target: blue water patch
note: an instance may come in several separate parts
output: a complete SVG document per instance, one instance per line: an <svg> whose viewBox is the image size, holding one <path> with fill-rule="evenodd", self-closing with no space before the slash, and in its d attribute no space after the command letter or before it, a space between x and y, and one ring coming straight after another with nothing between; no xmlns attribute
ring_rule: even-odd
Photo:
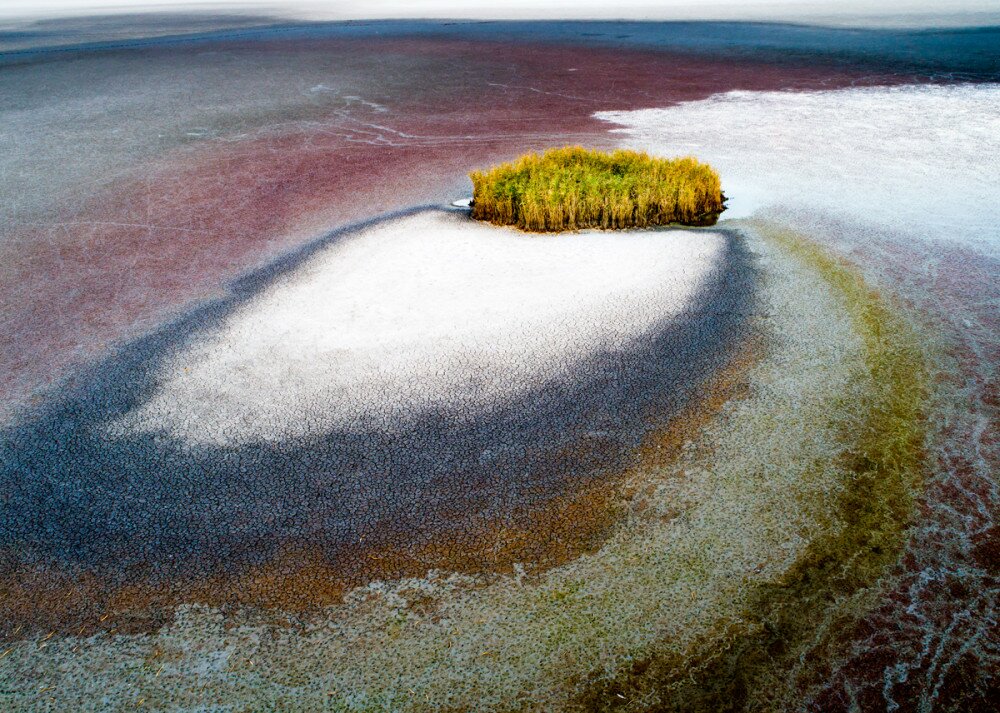
<svg viewBox="0 0 1000 713"><path fill-rule="evenodd" d="M101 41L12 50L0 53L0 65L49 60L65 55L120 50L233 42L335 39L415 38L513 42L560 43L600 47L664 50L707 54L724 57L750 57L766 61L827 62L849 65L877 65L881 68L947 75L953 78L983 81L1000 80L1000 26L953 29L867 29L820 27L784 23L683 21L677 22L608 21L489 21L381 20L337 22L277 23L253 27L135 39ZM62 27L68 41L73 37L72 27Z"/></svg>

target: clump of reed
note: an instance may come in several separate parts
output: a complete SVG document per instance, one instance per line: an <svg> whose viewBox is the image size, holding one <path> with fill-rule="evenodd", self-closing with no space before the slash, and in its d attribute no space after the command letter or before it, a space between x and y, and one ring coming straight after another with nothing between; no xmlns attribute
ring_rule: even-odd
<svg viewBox="0 0 1000 713"><path fill-rule="evenodd" d="M485 171L475 171L470 174L473 184L472 218L500 225L510 225L531 232L554 232L589 228L614 229L649 227L670 224L713 225L725 207L720 178L713 168L690 157L671 159L654 158L643 152L619 150L609 153L577 147L554 148L540 154L532 153Z"/></svg>

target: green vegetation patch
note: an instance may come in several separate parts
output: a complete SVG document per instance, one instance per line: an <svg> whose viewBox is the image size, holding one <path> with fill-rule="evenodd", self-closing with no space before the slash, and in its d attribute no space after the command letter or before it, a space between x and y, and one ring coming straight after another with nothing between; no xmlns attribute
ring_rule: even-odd
<svg viewBox="0 0 1000 713"><path fill-rule="evenodd" d="M713 168L690 157L671 159L654 158L643 152L620 150L607 153L575 146L524 155L512 162L469 174L473 184L472 218L500 225L510 225L532 232L553 232L591 228L610 229L639 228L675 224L704 226L714 224L725 207L719 175Z"/></svg>
<svg viewBox="0 0 1000 713"><path fill-rule="evenodd" d="M916 333L893 303L867 284L858 269L833 256L805 237L761 220L753 225L757 232L817 272L839 297L863 343L867 388L861 403L844 403L836 410L856 415L856 419L843 425L842 439L850 445L839 464L846 477L841 491L836 494L835 518L779 581L760 586L743 613L728 629L706 638L685 655L653 648L612 680L602 680L590 688L580 702L587 711L620 709L624 700L652 700L656 703L631 708L691 712L802 709L800 694L824 678L842 643L837 635L850 630L877 600L879 579L900 556L915 506L914 497L923 483L927 434L926 409L929 398L929 370Z"/></svg>

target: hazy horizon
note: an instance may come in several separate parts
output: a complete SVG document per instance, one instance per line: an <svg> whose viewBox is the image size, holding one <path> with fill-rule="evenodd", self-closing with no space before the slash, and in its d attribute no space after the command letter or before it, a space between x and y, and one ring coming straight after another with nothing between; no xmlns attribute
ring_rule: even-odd
<svg viewBox="0 0 1000 713"><path fill-rule="evenodd" d="M1000 8L989 0L946 0L939 2L924 0L891 0L877 4L852 0L833 4L816 0L788 0L781 2L754 0L738 3L727 0L703 0L697 3L690 0L628 0L610 5L599 0L556 0L542 4L528 0L511 0L457 4L436 0L372 0L362 4L344 1L294 0L283 2L272 0L222 0L166 2L150 2L146 0L113 0L106 2L91 0L13 0L0 5L0 22L8 26L60 18L95 18L134 14L212 16L253 16L259 19L321 21L376 19L459 19L488 20L535 19L772 21L835 25L927 27L981 26L1000 23Z"/></svg>

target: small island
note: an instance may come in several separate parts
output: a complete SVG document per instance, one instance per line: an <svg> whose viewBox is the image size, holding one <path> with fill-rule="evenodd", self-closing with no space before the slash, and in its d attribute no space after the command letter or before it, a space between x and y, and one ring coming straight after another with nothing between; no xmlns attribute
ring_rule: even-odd
<svg viewBox="0 0 1000 713"><path fill-rule="evenodd" d="M551 149L540 154L531 153L487 170L469 173L473 183L472 218L500 225L508 225L532 232L559 232L591 228L606 229L642 228L674 224L693 226L714 225L725 208L719 175L712 167L692 157L666 159L653 157L643 152L620 150L608 153L577 146Z"/></svg>

